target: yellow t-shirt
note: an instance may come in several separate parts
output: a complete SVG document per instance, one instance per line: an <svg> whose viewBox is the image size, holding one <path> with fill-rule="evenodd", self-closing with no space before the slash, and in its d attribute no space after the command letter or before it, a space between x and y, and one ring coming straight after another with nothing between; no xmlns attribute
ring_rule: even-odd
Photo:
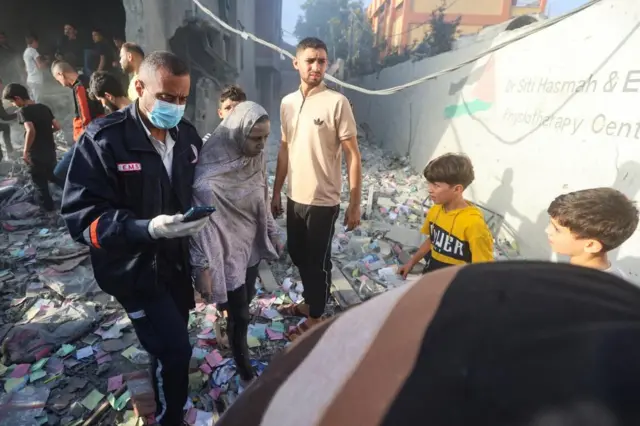
<svg viewBox="0 0 640 426"><path fill-rule="evenodd" d="M432 270L451 265L458 265L470 263L489 262L494 260L493 245L493 238L480 210L470 202L467 207L446 212L442 205L434 205L429 211L420 232L430 237L431 247L431 259L428 270Z"/></svg>
<svg viewBox="0 0 640 426"><path fill-rule="evenodd" d="M133 74L130 79L130 80L128 88L128 92L127 94L129 99L133 102L137 101L138 95L135 86L135 82L137 79L137 75Z"/></svg>

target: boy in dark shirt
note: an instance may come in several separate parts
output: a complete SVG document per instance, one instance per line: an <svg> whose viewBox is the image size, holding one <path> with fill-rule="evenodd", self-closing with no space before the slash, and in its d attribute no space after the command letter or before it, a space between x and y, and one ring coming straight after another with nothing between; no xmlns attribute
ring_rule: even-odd
<svg viewBox="0 0 640 426"><path fill-rule="evenodd" d="M5 87L2 94L3 98L9 101L18 108L18 120L25 128L25 138L23 156L24 161L28 164L33 182L36 189L36 195L37 201L45 211L54 211L53 200L49 191L48 182L52 182L62 186L55 177L53 171L56 164L56 148L53 133L60 130L60 126L50 109L45 105L36 103L30 98L27 88L19 84L12 83Z"/></svg>

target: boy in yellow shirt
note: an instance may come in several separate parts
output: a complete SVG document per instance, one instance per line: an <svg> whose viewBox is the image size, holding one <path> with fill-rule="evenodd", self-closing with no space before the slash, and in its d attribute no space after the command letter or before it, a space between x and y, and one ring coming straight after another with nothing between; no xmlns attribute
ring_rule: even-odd
<svg viewBox="0 0 640 426"><path fill-rule="evenodd" d="M434 205L430 210L420 231L428 237L408 263L400 268L398 273L404 278L421 259L430 254L430 259L424 272L428 272L448 266L493 261L493 238L481 211L471 203L464 199L463 192L474 180L473 165L467 156L460 154L446 154L431 161L424 170L424 175L428 183L428 190Z"/></svg>

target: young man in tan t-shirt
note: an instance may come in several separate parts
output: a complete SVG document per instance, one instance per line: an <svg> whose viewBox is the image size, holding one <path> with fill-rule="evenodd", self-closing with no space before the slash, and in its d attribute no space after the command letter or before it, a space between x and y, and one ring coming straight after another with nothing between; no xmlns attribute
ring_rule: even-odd
<svg viewBox="0 0 640 426"><path fill-rule="evenodd" d="M342 152L344 151L349 179L350 201L345 216L344 224L350 231L359 225L361 212L360 203L362 172L356 124L350 104L345 96L329 88L323 83L328 61L327 48L324 42L316 38L306 38L299 43L293 65L299 71L301 82L299 90L286 96L281 102L281 140L272 200L272 212L276 217L282 214L281 191L285 180L288 176L287 195L287 221L288 249L293 262L298 267L303 283L305 304L283 307L281 314L303 316L309 318L289 337L294 338L321 321L331 286L331 244L340 210Z"/></svg>

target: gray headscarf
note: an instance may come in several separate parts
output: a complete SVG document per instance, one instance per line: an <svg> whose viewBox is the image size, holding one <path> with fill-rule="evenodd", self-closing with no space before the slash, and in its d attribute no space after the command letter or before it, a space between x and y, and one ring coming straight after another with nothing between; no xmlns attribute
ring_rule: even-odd
<svg viewBox="0 0 640 426"><path fill-rule="evenodd" d="M212 133L201 150L195 172L193 195L193 206L214 206L217 210L210 218L205 228L191 240L190 252L192 265L196 272L210 274L210 280L196 281L196 289L214 303L223 303L227 301L227 292L235 290L245 283L246 268L257 265L261 259L273 260L279 257L270 239L279 231L269 210L265 152L250 158L243 154L248 137L255 124L261 119L268 116L263 107L254 102L246 101L237 105Z"/></svg>

